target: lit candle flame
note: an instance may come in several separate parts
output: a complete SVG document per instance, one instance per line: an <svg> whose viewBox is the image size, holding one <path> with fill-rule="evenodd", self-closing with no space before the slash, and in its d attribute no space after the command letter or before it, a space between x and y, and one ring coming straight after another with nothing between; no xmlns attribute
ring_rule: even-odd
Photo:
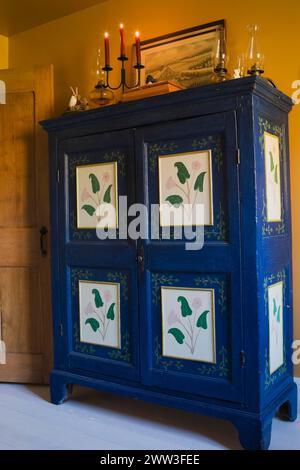
<svg viewBox="0 0 300 470"><path fill-rule="evenodd" d="M104 35L106 39L107 38L108 38L109 35L106 31Z"/></svg>

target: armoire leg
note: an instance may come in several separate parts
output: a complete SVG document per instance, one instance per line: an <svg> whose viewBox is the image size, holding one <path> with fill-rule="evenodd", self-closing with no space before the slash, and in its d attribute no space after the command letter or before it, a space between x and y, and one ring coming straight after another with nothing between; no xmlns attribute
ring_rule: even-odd
<svg viewBox="0 0 300 470"><path fill-rule="evenodd" d="M240 442L243 448L247 450L268 450L270 444L271 438L272 420L252 419L242 418L234 421L234 423L237 428L239 433Z"/></svg>
<svg viewBox="0 0 300 470"><path fill-rule="evenodd" d="M51 374L50 379L50 390L51 402L54 404L58 405L63 403L68 397L68 386L62 378L54 374Z"/></svg>
<svg viewBox="0 0 300 470"><path fill-rule="evenodd" d="M293 386L290 391L285 402L280 408L279 412L280 416L281 417L290 421L295 421L297 418L297 399L298 401L297 385L293 383Z"/></svg>

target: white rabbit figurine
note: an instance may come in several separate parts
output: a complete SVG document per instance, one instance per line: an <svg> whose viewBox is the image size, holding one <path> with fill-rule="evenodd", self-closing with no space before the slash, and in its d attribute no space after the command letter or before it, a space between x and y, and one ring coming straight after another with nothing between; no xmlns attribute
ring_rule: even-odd
<svg viewBox="0 0 300 470"><path fill-rule="evenodd" d="M78 87L75 88L75 89L72 87L70 87L72 94L72 95L69 102L69 110L74 110L76 105L77 105L80 100L80 95L78 93Z"/></svg>

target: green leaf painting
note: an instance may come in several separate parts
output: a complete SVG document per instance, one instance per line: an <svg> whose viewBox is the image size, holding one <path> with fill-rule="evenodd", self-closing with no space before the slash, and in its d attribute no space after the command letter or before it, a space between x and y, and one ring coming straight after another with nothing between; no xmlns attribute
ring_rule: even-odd
<svg viewBox="0 0 300 470"><path fill-rule="evenodd" d="M276 318L276 320L279 324L280 322L280 318L281 308L280 304L278 307L276 301L276 300L277 299L273 298L273 314Z"/></svg>
<svg viewBox="0 0 300 470"><path fill-rule="evenodd" d="M103 199L104 203L111 203L111 191L112 185L109 185L109 186L105 192Z"/></svg>
<svg viewBox="0 0 300 470"><path fill-rule="evenodd" d="M277 164L275 164L273 153L270 151L269 150L270 162L270 170L271 174L273 174L275 184L278 184L279 182L279 165Z"/></svg>
<svg viewBox="0 0 300 470"><path fill-rule="evenodd" d="M115 312L114 314L115 303L113 303L109 308L108 312L107 313L107 319L111 320L112 322L115 318Z"/></svg>
<svg viewBox="0 0 300 470"><path fill-rule="evenodd" d="M96 288L92 286L90 287L89 294L85 294L86 298L84 314L88 316L87 320L85 321L85 325L96 333L100 335L99 339L103 339L98 343L105 345L105 341L108 333L112 328L111 324L118 318L117 311L117 302L112 300L117 297L111 285L104 286L102 287ZM115 344L118 345L118 337L114 335L115 337ZM114 337L110 335L110 341L114 341ZM91 296L93 300L92 302Z"/></svg>
<svg viewBox="0 0 300 470"><path fill-rule="evenodd" d="M273 298L273 315L275 316L277 312L277 307L276 300L277 299Z"/></svg>
<svg viewBox="0 0 300 470"><path fill-rule="evenodd" d="M189 305L188 301L185 297L181 296L176 300L181 304L181 313L183 317L189 316L193 314L192 310Z"/></svg>
<svg viewBox="0 0 300 470"><path fill-rule="evenodd" d="M206 330L208 327L207 321L207 317L209 313L209 311L207 310L200 315L197 322L197 326L198 328L202 328Z"/></svg>
<svg viewBox="0 0 300 470"><path fill-rule="evenodd" d="M86 325L90 325L93 331L96 332L100 328L100 324L97 320L93 318L88 318L90 319L87 319L85 323Z"/></svg>
<svg viewBox="0 0 300 470"><path fill-rule="evenodd" d="M270 150L269 154L270 156L270 171L273 172L275 167L274 163L274 159L273 154Z"/></svg>
<svg viewBox="0 0 300 470"><path fill-rule="evenodd" d="M172 205L177 208L183 203L183 198L181 196L177 195L171 195L166 198L166 201L170 203Z"/></svg>
<svg viewBox="0 0 300 470"><path fill-rule="evenodd" d="M186 182L190 177L190 175L184 163L180 162L176 162L174 165L177 170L177 176L181 184L185 184Z"/></svg>
<svg viewBox="0 0 300 470"><path fill-rule="evenodd" d="M89 214L87 215L93 216L96 210L93 206L89 205L84 205L82 208L82 210L86 211Z"/></svg>
<svg viewBox="0 0 300 470"><path fill-rule="evenodd" d="M207 172L201 172L197 178L195 182L194 189L196 191L203 192L204 190L204 181L206 173Z"/></svg>
<svg viewBox="0 0 300 470"><path fill-rule="evenodd" d="M172 328L168 330L168 335L173 336L177 343L188 349L191 356L194 356L197 349L197 346L203 337L204 331L208 331L211 330L208 318L211 310L203 308L203 297L199 294L194 298L189 298L189 295L182 295L177 297L177 303L173 304L176 298L169 301L171 306L175 307L170 310L166 319L168 323Z"/></svg>
<svg viewBox="0 0 300 470"><path fill-rule="evenodd" d="M98 179L96 175L94 174L90 174L89 177L90 181L91 179L92 189L93 193L95 194L100 191L100 184Z"/></svg>
<svg viewBox="0 0 300 470"><path fill-rule="evenodd" d="M274 180L277 185L278 183L278 166L276 163L274 175Z"/></svg>
<svg viewBox="0 0 300 470"><path fill-rule="evenodd" d="M280 318L281 306L279 306L277 310L277 315L276 320L279 324L280 322Z"/></svg>
<svg viewBox="0 0 300 470"><path fill-rule="evenodd" d="M93 296L94 294L94 298L95 306L98 308L103 307L104 304L102 298L98 289L93 289L92 292Z"/></svg>
<svg viewBox="0 0 300 470"><path fill-rule="evenodd" d="M177 342L178 343L182 345L183 344L185 339L185 335L182 332L182 331L177 328L172 328L167 332L172 335L174 335L173 336Z"/></svg>
<svg viewBox="0 0 300 470"><path fill-rule="evenodd" d="M84 204L81 208L81 210L86 212L90 217L96 217L98 222L100 222L103 216L99 215L100 213L96 212L98 207L105 203L112 204L112 195L115 188L113 183L110 182L114 179L112 172L116 171L115 167L109 170L108 165L115 165L115 163L110 164L103 164L103 170L102 168L102 164L98 165L93 172L89 174L89 183L85 183L87 184L81 188L81 200ZM79 176L79 185L81 181ZM83 227L85 221L83 221Z"/></svg>
<svg viewBox="0 0 300 470"><path fill-rule="evenodd" d="M205 225L209 225L212 218L212 200L212 196L209 192L210 187L209 180L212 176L210 172L210 155L209 151L205 152L204 151L198 154L182 155L182 161L179 155L162 158L160 166L160 183L161 205L165 200L173 206L180 209L184 219L183 225L188 226L198 225L198 221L196 221L197 211L197 207L200 203L204 204L204 221ZM163 215L163 210L161 218L167 222L162 224L169 226L170 222L167 221L167 215ZM207 204L206 192L211 203ZM170 157L171 161L167 162Z"/></svg>

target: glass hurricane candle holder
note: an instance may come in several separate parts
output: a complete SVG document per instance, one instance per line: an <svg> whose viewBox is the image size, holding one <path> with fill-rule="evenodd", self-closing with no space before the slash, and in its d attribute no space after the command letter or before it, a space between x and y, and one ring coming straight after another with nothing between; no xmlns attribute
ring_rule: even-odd
<svg viewBox="0 0 300 470"><path fill-rule="evenodd" d="M227 75L227 67L228 57L227 48L226 44L225 31L223 27L219 27L217 30L213 53L213 61L214 73L211 81L220 82L224 81L228 78Z"/></svg>
<svg viewBox="0 0 300 470"><path fill-rule="evenodd" d="M264 72L264 55L263 55L259 40L259 34L260 28L258 24L254 24L252 25L248 25L247 27L249 34L248 46L246 55L247 67L247 74L254 76L261 76Z"/></svg>
<svg viewBox="0 0 300 470"><path fill-rule="evenodd" d="M96 85L89 95L89 102L92 107L105 106L114 103L115 99L114 93L106 86L104 72L103 73L103 77L99 79L98 83Z"/></svg>
<svg viewBox="0 0 300 470"><path fill-rule="evenodd" d="M96 107L109 105L114 103L115 99L114 93L106 86L105 79L105 74L103 70L103 67L101 63L101 50L98 48L95 63L95 67L92 71L93 82L96 83L95 87L89 94L89 101L90 107Z"/></svg>
<svg viewBox="0 0 300 470"><path fill-rule="evenodd" d="M233 73L233 78L236 79L244 77L246 73L245 72L245 58L244 54L239 54L236 60Z"/></svg>

